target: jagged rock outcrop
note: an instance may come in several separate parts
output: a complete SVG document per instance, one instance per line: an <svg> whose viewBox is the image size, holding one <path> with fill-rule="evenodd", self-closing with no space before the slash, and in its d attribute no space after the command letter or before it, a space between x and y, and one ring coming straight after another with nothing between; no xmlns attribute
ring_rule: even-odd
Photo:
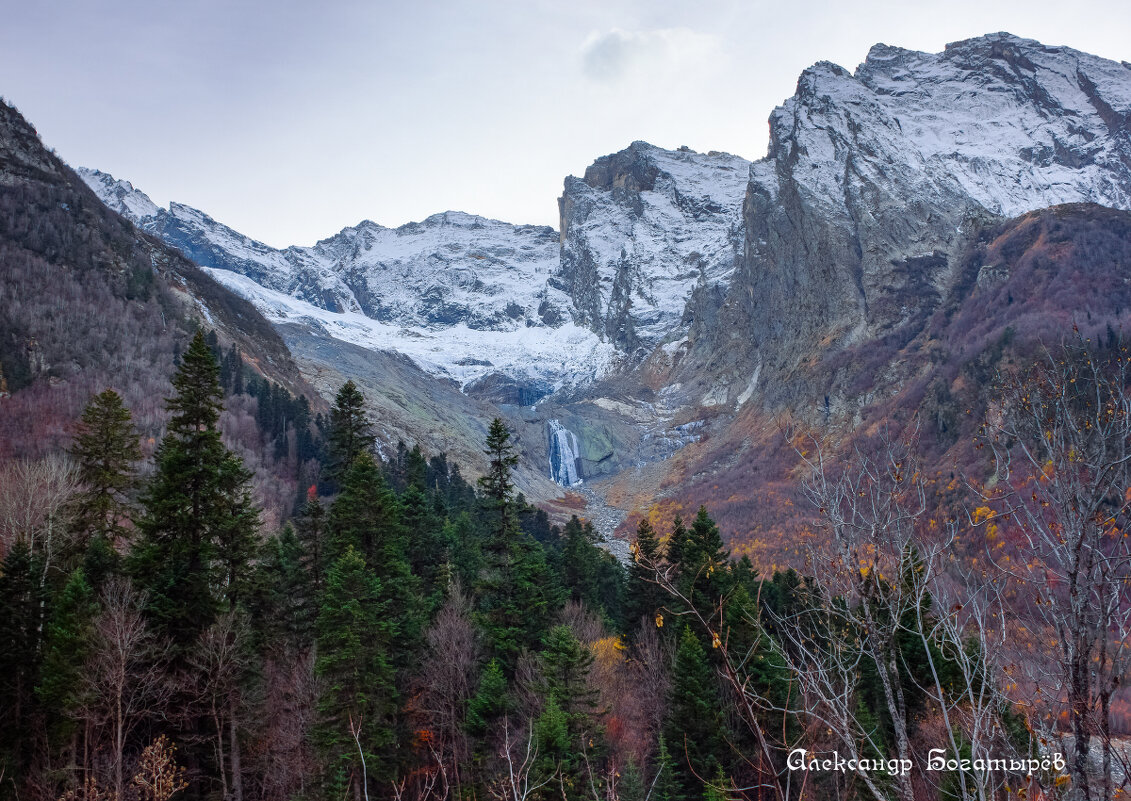
<svg viewBox="0 0 1131 801"><path fill-rule="evenodd" d="M782 401L791 395L787 376L822 351L890 335L901 344L914 335L948 291L956 267L955 258L983 222L1055 204L1086 201L1121 209L1131 208L1131 67L1066 48L1050 47L1002 33L950 44L942 54L927 54L877 44L853 74L831 63L820 63L802 73L796 94L772 113L769 155L752 166L744 210L745 248L722 325L704 333L699 354L733 382L732 394L742 389L741 372L763 367L763 391Z"/></svg>
<svg viewBox="0 0 1131 801"><path fill-rule="evenodd" d="M657 344L685 329L692 322L688 310L706 302L708 308L722 299L742 250L743 232L740 215L750 163L736 156L719 153L700 154L686 149L669 151L638 141L625 150L599 159L579 178L568 176L560 203L561 264L550 283L570 296L579 319L636 361Z"/></svg>

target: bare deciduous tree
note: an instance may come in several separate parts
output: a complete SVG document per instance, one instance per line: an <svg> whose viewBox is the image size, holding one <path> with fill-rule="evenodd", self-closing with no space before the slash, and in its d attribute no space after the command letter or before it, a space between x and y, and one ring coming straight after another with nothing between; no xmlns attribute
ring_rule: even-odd
<svg viewBox="0 0 1131 801"><path fill-rule="evenodd" d="M96 726L109 728L113 792L120 800L124 787L125 747L130 734L141 723L158 715L170 693L165 667L167 647L159 642L148 628L143 615L144 599L125 578L113 578L107 582L102 594L102 610L94 622L92 647L84 672L85 693L89 701L84 711Z"/></svg>
<svg viewBox="0 0 1131 801"><path fill-rule="evenodd" d="M476 668L480 652L479 639L471 619L471 604L458 585L451 590L447 601L426 633L427 657L420 704L431 739L427 744L437 764L437 772L444 780L443 796L449 794L447 784L450 779L455 797L462 797L462 767L469 755L469 746L464 724L466 705L475 692ZM437 791L430 788L430 794Z"/></svg>
<svg viewBox="0 0 1131 801"><path fill-rule="evenodd" d="M522 731L513 727L508 717L504 716L501 722L502 727L499 754L501 769L489 786L491 796L502 801L526 801L539 796L539 791L551 784L560 774L560 770L538 775L538 751L532 725L526 725Z"/></svg>
<svg viewBox="0 0 1131 801"><path fill-rule="evenodd" d="M79 488L78 474L73 462L65 456L56 454L36 460L21 459L0 467L0 534L0 557L19 539L25 540L33 551L41 558L43 579L56 564L59 553L65 548L69 534L69 504Z"/></svg>
<svg viewBox="0 0 1131 801"><path fill-rule="evenodd" d="M213 724L213 743L220 775L223 798L235 801L242 801L243 795L240 738L241 709L243 704L243 678L249 667L246 624L238 613L229 612L222 615L201 634L197 647L189 656L190 671L186 676L187 690L206 711Z"/></svg>
<svg viewBox="0 0 1131 801"><path fill-rule="evenodd" d="M1084 799L1093 797L1087 761L1092 736L1098 736L1102 748L1101 791L1105 801L1113 796L1113 760L1120 757L1112 745L1110 701L1127 671L1131 654L1127 616L1131 603L1131 540L1126 533L1131 502L1131 400L1125 391L1130 377L1127 348L1120 345L1103 356L1079 336L1054 352L1046 350L1031 368L999 378L999 403L991 409L981 438L995 456L996 475L979 491L1000 520L1008 521L1024 546L1012 555L994 547L989 557L1026 585L1032 609L1043 624L1056 655L1053 674L1038 677L1056 689L1044 699L1065 704L1075 745L1071 767L1074 785Z"/></svg>

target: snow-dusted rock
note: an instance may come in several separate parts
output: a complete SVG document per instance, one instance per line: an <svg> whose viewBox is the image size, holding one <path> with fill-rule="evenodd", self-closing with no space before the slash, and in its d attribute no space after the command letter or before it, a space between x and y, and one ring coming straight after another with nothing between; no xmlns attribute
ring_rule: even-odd
<svg viewBox="0 0 1131 801"><path fill-rule="evenodd" d="M741 209L748 179L749 162L736 156L718 153L703 154L685 149L669 151L636 141L626 150L598 159L581 178L567 177L559 204L561 215L561 266L551 283L570 294L581 321L630 354L641 348L645 351L688 326L687 310L695 292L721 298L727 289L742 247Z"/></svg>
<svg viewBox="0 0 1131 801"><path fill-rule="evenodd" d="M948 292L957 254L981 221L1062 203L1088 201L1118 208L1131 208L1131 68L1064 47L1048 47L1004 33L950 44L943 53L927 54L877 44L854 73L823 61L801 75L796 94L770 115L771 139L768 156L752 165L745 209L745 254L731 295L731 312L711 346L729 341L731 354L757 352L746 364L763 362L780 376L824 348L915 330Z"/></svg>

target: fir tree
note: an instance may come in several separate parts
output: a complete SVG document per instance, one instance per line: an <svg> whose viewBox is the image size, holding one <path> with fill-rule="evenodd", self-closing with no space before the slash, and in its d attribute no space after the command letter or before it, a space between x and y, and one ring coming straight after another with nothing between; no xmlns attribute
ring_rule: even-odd
<svg viewBox="0 0 1131 801"><path fill-rule="evenodd" d="M659 563L661 556L661 547L654 530L647 518L642 518L637 528L634 553L634 560L629 567L625 591L624 612L624 630L631 635L641 624L641 619L648 619L646 625L650 625L657 611L666 604L667 595L656 582L654 567Z"/></svg>
<svg viewBox="0 0 1131 801"><path fill-rule="evenodd" d="M422 595L429 600L429 606L434 608L441 604L446 588L440 581L445 559L440 520L435 516L433 507L424 491L420 488L425 476L421 471L420 482L410 481L400 500L401 518L406 540L407 555L413 574L420 578Z"/></svg>
<svg viewBox="0 0 1131 801"><path fill-rule="evenodd" d="M616 798L620 801L646 801L648 794L643 782L643 777L633 758L629 757L620 774L616 789Z"/></svg>
<svg viewBox="0 0 1131 801"><path fill-rule="evenodd" d="M685 597L693 604L704 617L710 618L716 610L717 604L728 588L728 576L729 554L725 551L718 527L710 517L705 507L701 506L690 530L683 530L681 521L677 520L676 529L673 533L669 551L669 560L675 568L678 584Z"/></svg>
<svg viewBox="0 0 1131 801"><path fill-rule="evenodd" d="M621 615L621 598L624 580L624 570L612 555L598 546L598 536L590 520L582 524L574 515L566 525L560 561L563 587L569 590L572 598L603 614L604 618L615 627L619 623Z"/></svg>
<svg viewBox="0 0 1131 801"><path fill-rule="evenodd" d="M301 569L305 575L307 590L303 601L313 607L323 590L326 570L328 539L326 512L317 494L316 487L311 485L307 494L307 501L295 521L295 533L299 548ZM312 612L311 619L315 616Z"/></svg>
<svg viewBox="0 0 1131 801"><path fill-rule="evenodd" d="M114 544L127 533L125 524L130 514L130 494L135 482L134 466L141 458L138 436L133 426L130 413L115 390L107 389L92 398L83 413L71 449L83 488L74 500L74 527L78 537L76 544L81 553L90 538L100 538Z"/></svg>
<svg viewBox="0 0 1131 801"><path fill-rule="evenodd" d="M42 620L43 598L39 581L40 565L26 542L20 539L12 546L0 567L0 768L13 776L23 776L32 755L33 739L26 736L32 720L34 698L33 691L37 678L40 660L40 625Z"/></svg>
<svg viewBox="0 0 1131 801"><path fill-rule="evenodd" d="M323 764L331 777L338 772L361 779L358 748L364 751L368 778L375 782L389 777L394 763L395 733L393 720L398 698L394 680L394 669L387 657L392 635L389 619L389 604L383 600L382 584L369 569L361 555L352 547L347 549L329 570L317 625L318 654L316 671L326 685L320 701L316 739L323 756ZM355 784L355 796L361 795L361 787ZM354 739L353 730L358 730L359 745Z"/></svg>
<svg viewBox="0 0 1131 801"><path fill-rule="evenodd" d="M356 385L350 380L344 384L336 395L335 402L330 414L330 424L328 462L326 469L327 477L334 481L341 480L352 464L360 455L370 453L374 446L375 440L365 408L365 399Z"/></svg>
<svg viewBox="0 0 1131 801"><path fill-rule="evenodd" d="M465 725L471 734L481 737L489 731L494 722L501 718L507 712L509 704L506 679L500 662L496 659L491 659L482 674L475 694L469 702Z"/></svg>
<svg viewBox="0 0 1131 801"><path fill-rule="evenodd" d="M75 570L59 593L44 630L43 645L43 661L35 692L46 713L54 734L60 737L69 736L74 730L72 714L82 701L81 680L83 666L89 652L92 623L98 609L94 593L81 570Z"/></svg>
<svg viewBox="0 0 1131 801"><path fill-rule="evenodd" d="M175 395L166 402L172 415L156 456L157 470L141 498L142 514L137 523L139 536L129 558L129 568L137 585L148 593L147 611L160 633L168 636L182 654L213 621L223 602L233 608L246 587L258 524L258 513L251 501L247 486L250 475L238 458L223 445L218 428L222 397L216 362L199 330L183 357L173 381Z"/></svg>
<svg viewBox="0 0 1131 801"><path fill-rule="evenodd" d="M492 652L502 663L507 673L511 675L523 650L535 650L549 626L554 612L560 604L557 584L545 561L542 549L516 531L507 551L488 561L476 586L480 601L480 623Z"/></svg>
<svg viewBox="0 0 1131 801"><path fill-rule="evenodd" d="M482 506L486 514L487 542L483 568L474 586L479 600L479 620L494 656L499 659L508 675L512 674L522 650L536 650L549 625L552 613L558 604L558 586L546 563L542 548L519 529L515 510L512 471L518 459L510 442L510 434L501 420L496 417L489 429L486 452L491 457L488 474L479 479Z"/></svg>
<svg viewBox="0 0 1131 801"><path fill-rule="evenodd" d="M594 657L590 650L576 638L568 626L561 625L551 628L545 637L541 660L544 695L555 698L568 719L572 734L590 730L591 719L597 714L598 691L588 685L588 678L594 662Z"/></svg>
<svg viewBox="0 0 1131 801"><path fill-rule="evenodd" d="M702 796L703 784L697 777L713 777L726 756L724 749L726 741L723 728L721 699L716 678L701 644L690 628L685 626L682 631L674 665L664 725L664 736L673 752L675 777L681 794L687 799Z"/></svg>
<svg viewBox="0 0 1131 801"><path fill-rule="evenodd" d="M281 532L266 543L259 571L259 581L255 598L254 621L262 632L263 642L284 643L293 650L301 649L312 644L314 627L319 608L320 594L315 594L302 564L302 547L292 526L288 523Z"/></svg>
<svg viewBox="0 0 1131 801"><path fill-rule="evenodd" d="M396 667L405 668L418 643L423 624L424 605L420 593L420 581L412 573L406 551L406 540L401 521L401 509L396 497L386 484L380 469L368 453L362 453L353 462L343 479L342 491L331 508L327 525L332 557L337 557L352 548L362 555L367 566L380 581L384 600L388 600L394 650L390 657Z"/></svg>
<svg viewBox="0 0 1131 801"><path fill-rule="evenodd" d="M653 783L649 801L685 801L676 774L676 765L668 747L665 736L661 734L658 739L657 752L655 766L656 774L653 778Z"/></svg>
<svg viewBox="0 0 1131 801"><path fill-rule="evenodd" d="M488 473L480 478L478 482L491 533L491 549L499 554L505 551L518 526L513 494L514 490L512 473L519 459L511 442L511 433L500 418L495 418L490 424L486 441L485 452L489 459Z"/></svg>

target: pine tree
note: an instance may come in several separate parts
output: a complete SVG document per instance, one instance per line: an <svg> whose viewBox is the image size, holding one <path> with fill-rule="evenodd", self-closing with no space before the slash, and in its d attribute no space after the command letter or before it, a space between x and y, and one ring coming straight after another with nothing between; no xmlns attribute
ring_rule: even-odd
<svg viewBox="0 0 1131 801"><path fill-rule="evenodd" d="M81 703L81 673L90 648L92 624L98 608L94 593L81 570L74 570L51 607L50 617L44 629L43 646L43 660L35 693L43 707L52 732L57 738L69 736L73 731L73 718L71 714Z"/></svg>
<svg viewBox="0 0 1131 801"><path fill-rule="evenodd" d="M156 456L157 470L141 498L142 514L137 523L139 534L127 565L137 585L148 593L147 611L159 633L170 637L176 650L183 653L214 620L223 603L233 608L246 588L258 524L258 513L252 504L247 486L250 475L238 458L223 445L217 425L223 405L216 362L199 330L183 357L173 381L175 395L166 402L172 416Z"/></svg>
<svg viewBox="0 0 1131 801"><path fill-rule="evenodd" d="M697 777L713 777L726 756L721 699L716 678L701 644L690 628L685 626L682 631L676 656L664 725L664 738L673 752L675 777L681 794L687 799L702 796L703 784Z"/></svg>
<svg viewBox="0 0 1131 801"><path fill-rule="evenodd" d="M74 500L75 515L74 527L78 537L76 543L80 553L91 538L99 538L114 544L128 533L125 524L130 515L130 494L135 482L134 466L142 457L130 413L115 390L107 389L92 398L82 415L71 449L83 488Z"/></svg>
<svg viewBox="0 0 1131 801"><path fill-rule="evenodd" d="M412 654L417 647L424 622L424 606L420 591L420 581L412 572L408 559L400 506L371 455L363 453L356 458L343 478L342 490L330 510L327 527L331 558L336 558L352 548L362 555L367 566L380 581L384 600L388 601L394 648L389 657L397 668L407 668Z"/></svg>
<svg viewBox="0 0 1131 801"><path fill-rule="evenodd" d="M341 480L355 460L362 454L369 454L374 446L375 440L365 408L365 398L352 380L348 380L337 393L330 417L330 423L328 463L325 471L328 478L333 481Z"/></svg>
<svg viewBox="0 0 1131 801"><path fill-rule="evenodd" d="M518 527L516 510L513 497L514 489L512 473L519 459L511 442L511 434L501 418L495 418L490 424L486 441L485 453L489 458L489 472L480 478L478 482L491 534L491 549L498 553L504 552Z"/></svg>
<svg viewBox="0 0 1131 801"><path fill-rule="evenodd" d="M659 563L661 556L661 547L654 530L647 518L643 518L638 525L635 542L634 560L629 567L625 592L623 629L631 635L640 625L643 618L647 619L649 626L657 611L666 604L667 595L656 582L654 567Z"/></svg>
<svg viewBox="0 0 1131 801"><path fill-rule="evenodd" d="M364 751L368 778L375 783L389 777L394 763L395 732L393 720L398 698L394 680L394 669L387 657L392 635L389 604L384 600L381 582L369 569L361 555L351 547L342 554L329 570L317 625L318 654L316 671L326 685L320 701L316 740L323 755L323 764L331 777L339 771L360 781L359 747ZM359 743L355 742L352 730L358 730ZM355 784L355 796L361 795L361 787Z"/></svg>

